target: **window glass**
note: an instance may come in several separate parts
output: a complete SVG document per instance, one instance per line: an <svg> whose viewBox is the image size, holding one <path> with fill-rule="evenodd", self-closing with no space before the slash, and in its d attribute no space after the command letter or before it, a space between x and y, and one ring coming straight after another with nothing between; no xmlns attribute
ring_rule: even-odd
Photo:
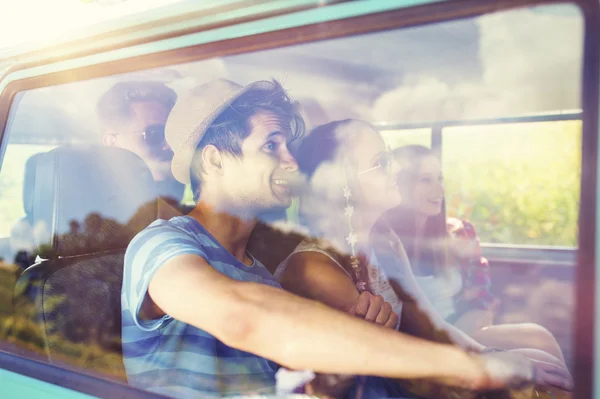
<svg viewBox="0 0 600 399"><path fill-rule="evenodd" d="M3 168L6 172L0 176L0 190L4 193L0 199L0 206L4 210L0 216L0 236L5 237L9 235L11 228L17 220L25 216L25 211L23 208L23 194L22 189L26 163L29 158L37 153L44 152L51 150L55 146L49 145L23 144L12 144L3 161Z"/></svg>
<svg viewBox="0 0 600 399"><path fill-rule="evenodd" d="M259 221L237 263L213 237L227 237L216 222L192 245L189 238L176 242L192 254L221 253L210 265L233 265L232 279L246 279L244 263L257 266L250 280L278 285L279 268L304 238L318 238L357 291L367 289L384 296L398 313L404 312L399 296L386 282L386 275L399 276L410 267L424 296L428 297L439 316L489 346L497 346L492 338L507 338L500 346L532 344L523 324L518 332L491 337L481 331L482 326L529 322L543 334L551 354L572 367L573 261L557 261L548 247L560 247L576 258L581 166L581 120L556 121L556 115L581 108L583 19L574 7L555 5L495 13L456 21L351 36L186 63L25 91L11 109L11 120L1 142L0 193L0 338L17 348L33 350L50 362L177 396L166 386L172 376L186 391L194 374L215 375L227 395L232 376L206 369L190 349L180 361L200 366L181 375L178 366L164 372L168 349L194 344L177 340L209 335L181 325L144 300L154 262L165 262L168 238L123 257L133 237L157 219L192 223L206 213ZM274 78L289 98L273 83L260 83L270 95L241 96L212 110L232 87L221 78L243 86ZM235 380L253 387L252 376L269 374L271 364L260 359L222 368L251 377ZM184 152L178 134L186 129L206 139ZM175 112L190 96L202 98L202 107ZM294 279L282 285L287 291L308 292ZM394 257L379 256L382 243L393 243ZM536 122L506 122L522 115L537 115ZM480 243L495 243L498 251L489 256ZM185 218L199 201L205 206ZM329 281L326 290L343 283ZM144 252L143 261L133 259Z"/></svg>
<svg viewBox="0 0 600 399"><path fill-rule="evenodd" d="M386 144L392 149L408 145L419 145L427 147L431 147L431 129L426 128L418 129L413 129L393 130L386 128L378 130Z"/></svg>
<svg viewBox="0 0 600 399"><path fill-rule="evenodd" d="M447 207L450 215L470 220L477 225L481 242L523 245L539 245L573 247L577 246L577 228L579 212L580 175L581 165L581 120L561 121L454 127L443 128L443 157L447 195Z"/></svg>

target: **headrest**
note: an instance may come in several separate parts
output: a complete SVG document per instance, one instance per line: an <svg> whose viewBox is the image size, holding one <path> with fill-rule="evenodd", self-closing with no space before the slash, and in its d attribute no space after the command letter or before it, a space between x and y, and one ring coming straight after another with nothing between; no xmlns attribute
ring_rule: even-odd
<svg viewBox="0 0 600 399"><path fill-rule="evenodd" d="M23 181L23 206L27 219L32 226L33 222L32 215L33 209L33 189L35 185L35 175L36 165L38 160L44 153L39 153L31 156L26 162Z"/></svg>
<svg viewBox="0 0 600 399"><path fill-rule="evenodd" d="M120 148L96 146L63 146L38 156L34 166L32 211L33 227L40 255L44 258L89 254L109 250L125 249L133 236L157 218L156 188L151 174L145 163L136 155Z"/></svg>

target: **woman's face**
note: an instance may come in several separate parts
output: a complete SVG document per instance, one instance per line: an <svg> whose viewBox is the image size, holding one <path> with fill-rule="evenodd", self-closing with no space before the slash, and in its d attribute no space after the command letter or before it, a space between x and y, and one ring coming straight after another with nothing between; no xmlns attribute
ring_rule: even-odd
<svg viewBox="0 0 600 399"><path fill-rule="evenodd" d="M419 167L417 172L414 191L412 200L415 211L420 214L427 217L438 215L442 210L442 205L444 197L444 187L443 178L440 161L432 154L421 159Z"/></svg>
<svg viewBox="0 0 600 399"><path fill-rule="evenodd" d="M391 158L379 133L364 123L354 122L347 128L361 129L361 134L352 142L352 159L357 163L349 168L356 172L362 197L365 207L379 214L395 206L400 203L401 197L397 185L397 181L395 177L399 170L399 164Z"/></svg>

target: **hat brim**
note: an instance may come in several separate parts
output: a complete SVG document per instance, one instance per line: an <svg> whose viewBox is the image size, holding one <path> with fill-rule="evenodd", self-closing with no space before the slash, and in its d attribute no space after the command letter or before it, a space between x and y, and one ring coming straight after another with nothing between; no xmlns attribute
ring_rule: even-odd
<svg viewBox="0 0 600 399"><path fill-rule="evenodd" d="M257 81L243 87L231 95L222 100L220 104L200 123L199 123L191 136L191 140L187 141L186 145L174 152L171 164L171 171L176 180L183 184L189 184L191 181L191 174L192 160L198 146L207 130L218 117L234 102L243 95L252 90L268 90L274 87L273 83L269 81Z"/></svg>

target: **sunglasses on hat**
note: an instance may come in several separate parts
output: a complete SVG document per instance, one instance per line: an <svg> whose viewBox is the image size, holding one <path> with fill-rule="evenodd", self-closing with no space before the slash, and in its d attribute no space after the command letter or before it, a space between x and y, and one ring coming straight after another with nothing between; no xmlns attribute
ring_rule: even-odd
<svg viewBox="0 0 600 399"><path fill-rule="evenodd" d="M111 134L116 140L116 136L136 136L141 135L146 143L151 147L162 145L165 141L165 125L159 124L155 124L146 127L143 132L119 133Z"/></svg>

